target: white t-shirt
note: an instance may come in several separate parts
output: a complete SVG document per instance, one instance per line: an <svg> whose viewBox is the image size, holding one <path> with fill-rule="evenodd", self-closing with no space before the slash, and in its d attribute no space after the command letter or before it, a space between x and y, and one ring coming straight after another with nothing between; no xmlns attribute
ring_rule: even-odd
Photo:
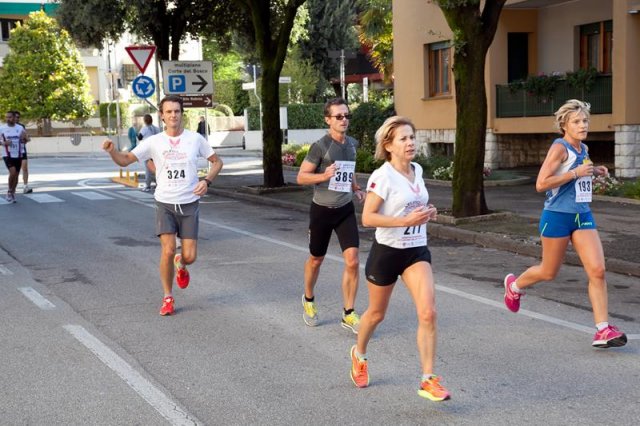
<svg viewBox="0 0 640 426"><path fill-rule="evenodd" d="M23 151L24 144L21 141L21 135L25 132L24 128L20 125L8 126L10 125L4 125L0 127L0 132L4 137L4 138L12 143L8 146L2 146L2 157L21 158Z"/></svg>
<svg viewBox="0 0 640 426"><path fill-rule="evenodd" d="M423 170L418 163L411 163L414 169L414 179L413 183L393 168L389 162L385 162L382 166L373 172L367 183L367 191L375 193L384 200L379 212L386 216L403 217L415 209L428 206L429 196L422 177ZM427 246L427 239L426 224L418 226L404 227L377 227L375 233L376 241L381 244L400 249L414 247Z"/></svg>
<svg viewBox="0 0 640 426"><path fill-rule="evenodd" d="M198 182L197 167L198 157L208 158L215 153L206 140L198 133L188 130L184 130L178 137L170 137L164 132L146 138L131 151L141 163L149 159L153 159L156 169L156 179L157 185L155 193L155 199L160 202L170 204L185 204L193 202L199 199L193 192Z"/></svg>

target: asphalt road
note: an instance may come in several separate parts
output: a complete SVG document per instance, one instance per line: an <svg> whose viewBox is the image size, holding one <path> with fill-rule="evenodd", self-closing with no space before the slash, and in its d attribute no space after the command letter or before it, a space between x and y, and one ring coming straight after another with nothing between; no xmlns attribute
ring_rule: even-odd
<svg viewBox="0 0 640 426"><path fill-rule="evenodd" d="M317 328L306 327L301 319L302 266L306 257L307 214L209 195L202 202L198 261L191 269L192 283L187 290L175 289L177 315L168 318L157 315L162 295L158 274L159 243L154 235L153 202L149 195L108 182L116 169L105 157L87 158L33 158L30 162L35 193L29 198L19 195L17 205L0 204L0 292L1 350L0 424L23 425L56 424L350 424L636 424L640 414L640 328L637 308L640 301L639 279L609 274L612 321L631 336L627 347L601 351L590 347L593 329L583 270L567 265L555 281L533 288L523 300L523 311L515 316L502 306L501 280L506 272L522 270L536 259L442 240L431 240L438 289L439 341L436 371L453 395L450 401L434 404L415 395L420 371L415 343L416 320L413 305L404 287L398 285L385 320L369 346L371 387L357 390L349 378L349 350L355 336L340 327L340 255L335 240L322 268L316 294L321 322ZM363 229L361 261L364 266L372 233ZM360 312L366 307L367 287L362 283L356 306ZM227 173L247 159L226 156Z"/></svg>

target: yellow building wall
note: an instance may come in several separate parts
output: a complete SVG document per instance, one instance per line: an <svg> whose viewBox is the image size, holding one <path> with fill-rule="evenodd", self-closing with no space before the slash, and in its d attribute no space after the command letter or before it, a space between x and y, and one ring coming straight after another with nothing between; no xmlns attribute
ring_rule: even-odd
<svg viewBox="0 0 640 426"><path fill-rule="evenodd" d="M393 0L394 55L394 89L395 106L398 114L406 116L412 119L417 129L449 129L455 127L455 101L453 97L430 99L424 98L428 93L428 71L426 67L425 48L426 44L451 40L451 32L440 9L436 6L423 0ZM452 92L455 93L454 87L451 79Z"/></svg>
<svg viewBox="0 0 640 426"><path fill-rule="evenodd" d="M628 11L637 0L581 0L565 2L555 6L536 9L503 9L494 40L487 55L486 72L486 89L488 105L487 127L497 133L544 133L551 130L552 117L515 118L501 119L496 118L495 85L507 83L507 41L509 32L529 32L529 74L563 72L577 69L579 60L579 36L577 29L579 25L614 19L613 84L613 114L604 114L592 116L591 132L611 132L616 124L640 124L640 59L640 14L629 14ZM439 7L423 0L393 0L394 42L394 84L396 108L399 114L409 116L414 122L417 129L454 129L456 116L455 91L452 78L452 97L428 99L428 64L425 57L425 45L451 39L451 32Z"/></svg>
<svg viewBox="0 0 640 426"><path fill-rule="evenodd" d="M487 127L498 133L499 127L494 124L496 115L496 85L508 84L508 32L529 33L528 58L529 74L535 74L537 69L537 36L537 10L513 10L503 9L493 42L487 54L486 65L486 85L488 109L488 116Z"/></svg>
<svg viewBox="0 0 640 426"><path fill-rule="evenodd" d="M100 100L99 86L98 67L86 67L86 70L88 77L90 88L90 92L94 100Z"/></svg>
<svg viewBox="0 0 640 426"><path fill-rule="evenodd" d="M613 125L619 125L640 124L640 13L632 14L627 13L634 8L640 8L640 0L620 0L614 2L613 12L614 18L614 29L613 82ZM624 54L615 54L618 52L624 52Z"/></svg>

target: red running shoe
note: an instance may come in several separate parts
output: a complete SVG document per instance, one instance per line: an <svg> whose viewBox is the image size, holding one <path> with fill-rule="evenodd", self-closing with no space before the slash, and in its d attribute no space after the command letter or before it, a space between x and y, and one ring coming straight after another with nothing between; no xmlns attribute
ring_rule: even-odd
<svg viewBox="0 0 640 426"><path fill-rule="evenodd" d="M504 297L504 302L507 308L514 313L519 311L520 305L520 297L525 293L518 293L514 292L511 288L511 284L516 280L516 276L513 274L508 274L504 280L504 286L505 290Z"/></svg>
<svg viewBox="0 0 640 426"><path fill-rule="evenodd" d="M627 342L627 337L623 332L619 331L617 327L609 325L609 326L601 331L596 331L592 345L592 346L600 348L617 347L624 346Z"/></svg>
<svg viewBox="0 0 640 426"><path fill-rule="evenodd" d="M176 272L176 281L178 286L182 289L187 288L190 282L190 275L188 271L183 264L181 268L181 254L176 254L174 258L174 265Z"/></svg>
<svg viewBox="0 0 640 426"><path fill-rule="evenodd" d="M163 303L159 313L161 316L165 316L172 315L174 312L174 298L171 296L165 296L163 299Z"/></svg>

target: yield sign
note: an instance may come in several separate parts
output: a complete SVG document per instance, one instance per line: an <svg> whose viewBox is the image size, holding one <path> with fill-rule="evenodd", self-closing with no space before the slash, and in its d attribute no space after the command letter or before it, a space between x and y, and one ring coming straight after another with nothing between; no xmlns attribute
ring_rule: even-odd
<svg viewBox="0 0 640 426"><path fill-rule="evenodd" d="M137 66L141 73L144 73L152 57L156 50L156 46L152 45L148 45L144 46L131 46L125 47L126 50L136 66Z"/></svg>

